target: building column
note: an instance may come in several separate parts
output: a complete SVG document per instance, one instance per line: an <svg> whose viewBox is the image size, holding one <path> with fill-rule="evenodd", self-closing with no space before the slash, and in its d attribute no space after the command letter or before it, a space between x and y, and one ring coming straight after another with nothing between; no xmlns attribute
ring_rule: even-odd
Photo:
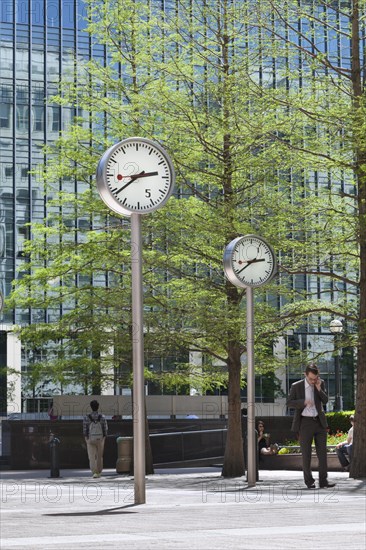
<svg viewBox="0 0 366 550"><path fill-rule="evenodd" d="M0 325L0 331L2 336L1 340L1 355L5 362L2 366L6 367L12 372L8 372L6 376L6 393L4 407L6 402L6 411L0 411L8 414L21 412L21 342L17 335L13 331L13 327L9 325Z"/></svg>

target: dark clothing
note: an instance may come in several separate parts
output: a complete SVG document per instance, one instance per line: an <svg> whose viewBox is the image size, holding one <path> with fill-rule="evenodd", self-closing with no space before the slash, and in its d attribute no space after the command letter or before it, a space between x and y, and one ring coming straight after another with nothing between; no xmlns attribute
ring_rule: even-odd
<svg viewBox="0 0 366 550"><path fill-rule="evenodd" d="M289 396L287 400L287 407L295 409L295 414L291 429L295 432L299 432L301 420L303 418L301 414L305 407L305 380L301 380L291 385ZM328 397L325 391L324 383L322 380L320 392L314 386L314 399L319 418L319 422L323 428L327 429L327 421L323 407L328 401Z"/></svg>
<svg viewBox="0 0 366 550"><path fill-rule="evenodd" d="M336 448L336 452L339 460L341 464L344 468L348 468L352 459L352 443L350 444L346 444L338 448Z"/></svg>
<svg viewBox="0 0 366 550"><path fill-rule="evenodd" d="M305 485L310 486L314 484L314 480L311 469L312 443L314 439L316 452L319 463L319 485L324 487L327 483L327 423L323 405L327 403L328 397L325 391L324 382L321 382L321 389L318 391L314 385L314 402L318 415L313 417L303 416L302 412L305 408L305 379L293 384L290 390L290 394L287 401L287 407L295 409L295 414L292 426L293 431L298 432L302 456L303 470Z"/></svg>
<svg viewBox="0 0 366 550"><path fill-rule="evenodd" d="M314 480L311 469L312 446L312 442L314 439L316 453L318 458L319 466L319 485L324 487L327 483L327 431L320 423L319 418L315 419L308 417L302 417L299 434L300 447L302 454L303 472L305 484L308 486L313 484Z"/></svg>
<svg viewBox="0 0 366 550"><path fill-rule="evenodd" d="M258 445L258 450L260 454L263 448L267 448L267 443L266 438L263 437L263 438L259 440Z"/></svg>

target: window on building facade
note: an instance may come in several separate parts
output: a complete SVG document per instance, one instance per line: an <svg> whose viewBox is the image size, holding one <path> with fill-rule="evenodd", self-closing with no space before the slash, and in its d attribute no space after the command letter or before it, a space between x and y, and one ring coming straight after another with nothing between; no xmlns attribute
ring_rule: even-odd
<svg viewBox="0 0 366 550"><path fill-rule="evenodd" d="M6 129L4 128L6 128L10 129L11 125L11 108L10 104L6 104L2 103L0 105L0 128Z"/></svg>
<svg viewBox="0 0 366 550"><path fill-rule="evenodd" d="M44 129L44 108L42 107L36 106L32 108L33 114L33 131L43 131Z"/></svg>
<svg viewBox="0 0 366 550"><path fill-rule="evenodd" d="M29 126L29 109L27 105L19 105L16 109L16 128L18 132L24 133L28 132Z"/></svg>
<svg viewBox="0 0 366 550"><path fill-rule="evenodd" d="M8 178L12 178L14 173L14 167L10 165L6 166L5 167L5 177Z"/></svg>

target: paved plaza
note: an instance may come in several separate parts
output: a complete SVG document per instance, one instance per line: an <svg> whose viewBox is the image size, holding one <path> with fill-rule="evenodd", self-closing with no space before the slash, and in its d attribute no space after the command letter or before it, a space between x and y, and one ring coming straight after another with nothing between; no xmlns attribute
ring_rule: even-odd
<svg viewBox="0 0 366 550"><path fill-rule="evenodd" d="M91 548L141 550L224 550L236 549L261 550L281 550L293 548L331 550L349 548L353 550L364 550L366 542L365 533L365 481L350 479L348 473L331 472L328 479L337 483L336 488L308 490L303 485L302 472L276 471L261 471L255 487L248 488L245 478L223 479L218 467L189 469L159 470L146 478L146 504L134 505L134 480L129 476L116 475L115 470L106 470L100 479L92 479L88 470L61 470L59 478L49 478L50 471L1 471L1 549L81 550Z"/></svg>

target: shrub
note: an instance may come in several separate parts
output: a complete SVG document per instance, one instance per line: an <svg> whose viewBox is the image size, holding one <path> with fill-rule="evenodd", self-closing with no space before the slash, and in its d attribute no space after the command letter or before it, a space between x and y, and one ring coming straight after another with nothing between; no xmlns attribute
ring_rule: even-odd
<svg viewBox="0 0 366 550"><path fill-rule="evenodd" d="M335 434L339 432L347 433L351 426L349 419L350 415L354 414L354 411L339 411L333 412L326 413L327 420L329 429L329 434Z"/></svg>
<svg viewBox="0 0 366 550"><path fill-rule="evenodd" d="M296 439L286 439L284 443L285 446L297 446L299 445L299 441Z"/></svg>
<svg viewBox="0 0 366 550"><path fill-rule="evenodd" d="M327 445L336 445L341 442L345 441L347 438L347 433L344 433L340 431L339 431L335 433L335 434L327 436Z"/></svg>
<svg viewBox="0 0 366 550"><path fill-rule="evenodd" d="M347 432L343 432L339 430L332 434L328 434L327 437L327 444L328 446L332 446L337 444L346 440L347 436ZM288 447L299 446L300 444L298 440L285 440L284 446ZM283 452L278 454L286 454L287 448L286 450L283 446L282 448ZM288 452L300 452L297 450L292 450Z"/></svg>

